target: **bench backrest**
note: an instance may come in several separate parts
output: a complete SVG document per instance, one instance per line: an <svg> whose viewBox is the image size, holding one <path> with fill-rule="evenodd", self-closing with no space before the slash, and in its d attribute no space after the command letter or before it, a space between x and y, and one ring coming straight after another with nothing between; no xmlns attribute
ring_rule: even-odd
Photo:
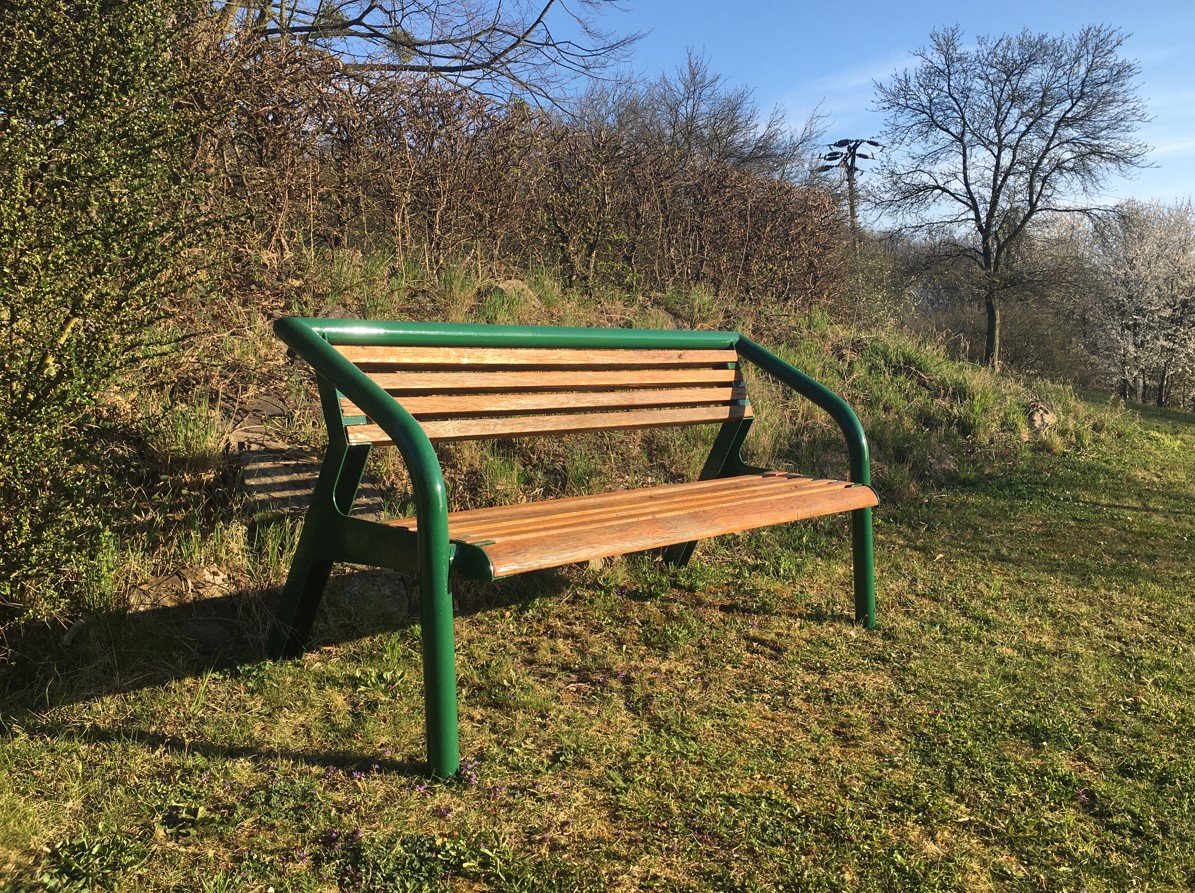
<svg viewBox="0 0 1195 893"><path fill-rule="evenodd" d="M395 398L421 424L431 441L524 436L726 422L749 418L753 415L738 368L738 356L734 349L535 347L480 347L429 345L410 346L343 344L337 350ZM388 435L369 421L349 399L339 397L339 409L349 443L389 444Z"/></svg>

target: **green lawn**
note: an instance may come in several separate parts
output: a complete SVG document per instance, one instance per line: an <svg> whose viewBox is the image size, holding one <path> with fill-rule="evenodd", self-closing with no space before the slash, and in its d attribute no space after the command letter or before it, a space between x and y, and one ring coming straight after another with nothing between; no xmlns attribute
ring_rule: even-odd
<svg viewBox="0 0 1195 893"><path fill-rule="evenodd" d="M321 644L299 662L256 661L265 614L258 590L218 601L204 620L172 625L169 609L85 627L60 659L7 690L0 744L0 865L10 889L223 890L895 890L1188 890L1195 886L1195 621L1189 608L1195 581L1195 416L1153 411L1139 424L1126 420L1080 451L1029 450L986 476L967 472L936 488L886 500L876 516L880 626L871 633L851 625L849 538L842 517L704 543L691 567L677 574L644 557L457 592L463 773L449 784L424 779L418 632L399 599L332 600L316 632Z"/></svg>

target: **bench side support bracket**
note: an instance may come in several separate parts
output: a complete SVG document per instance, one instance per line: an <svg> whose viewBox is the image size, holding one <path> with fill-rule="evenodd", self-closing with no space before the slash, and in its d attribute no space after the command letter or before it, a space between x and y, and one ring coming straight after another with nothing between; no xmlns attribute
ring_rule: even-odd
<svg viewBox="0 0 1195 893"><path fill-rule="evenodd" d="M871 482L869 449L865 433L857 416L844 399L825 386L746 337L740 337L737 344L739 355L829 413L838 425L845 437L850 463L850 480L854 483L869 486ZM874 572L873 520L871 507L851 511L851 518L855 611L856 622L869 629L874 628L876 619Z"/></svg>

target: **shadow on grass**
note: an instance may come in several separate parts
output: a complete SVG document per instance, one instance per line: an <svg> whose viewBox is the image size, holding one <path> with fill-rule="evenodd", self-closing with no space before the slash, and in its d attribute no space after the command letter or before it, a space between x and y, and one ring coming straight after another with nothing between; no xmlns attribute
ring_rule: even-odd
<svg viewBox="0 0 1195 893"><path fill-rule="evenodd" d="M96 616L66 632L41 625L28 627L7 639L10 661L0 669L0 720L13 721L16 715L164 685L214 672L228 672L268 663L264 647L280 591L276 586L262 590L246 590L175 605ZM375 635L402 631L419 625L417 585L409 576L378 570L357 570L332 577L313 632L309 651L347 645ZM488 585L459 584L456 617L523 606L535 598L556 596L570 583L563 573L543 572Z"/></svg>
<svg viewBox="0 0 1195 893"><path fill-rule="evenodd" d="M354 773L387 774L414 777L426 777L427 763L415 758L397 759L367 755L349 750L309 751L258 748L249 746L221 744L192 737L183 738L125 726L106 728L92 726L84 729L74 725L55 723L23 725L24 732L33 737L42 737L69 744L133 745L152 750L164 750L183 755L198 754L208 758L225 759L245 759L257 762L289 761L317 768L337 770L347 775Z"/></svg>
<svg viewBox="0 0 1195 893"><path fill-rule="evenodd" d="M1188 426L1195 426L1195 411L1189 411L1177 408L1151 406L1147 404L1134 404L1127 405L1129 409L1146 421L1165 422Z"/></svg>

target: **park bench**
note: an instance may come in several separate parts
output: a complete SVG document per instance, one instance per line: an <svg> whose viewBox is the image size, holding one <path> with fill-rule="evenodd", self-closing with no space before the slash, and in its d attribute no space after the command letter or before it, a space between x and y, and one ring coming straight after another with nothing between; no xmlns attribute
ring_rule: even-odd
<svg viewBox="0 0 1195 893"><path fill-rule="evenodd" d="M455 773L459 765L451 574L487 582L527 571L663 547L666 562L685 564L699 539L838 512L851 512L856 620L870 628L875 622L871 509L878 502L870 487L868 449L859 419L840 397L746 337L733 333L346 321L288 318L276 322L276 334L315 369L330 441L267 645L273 658L301 655L334 561L411 571L419 578L427 742L431 772L444 778ZM698 481L452 512L434 442L567 434L683 425L718 425L711 452ZM747 466L739 455L754 415L738 368L750 362L829 412L846 437L850 480L828 480ZM370 448L383 445L397 446L410 472L416 517L382 522L350 515Z"/></svg>

